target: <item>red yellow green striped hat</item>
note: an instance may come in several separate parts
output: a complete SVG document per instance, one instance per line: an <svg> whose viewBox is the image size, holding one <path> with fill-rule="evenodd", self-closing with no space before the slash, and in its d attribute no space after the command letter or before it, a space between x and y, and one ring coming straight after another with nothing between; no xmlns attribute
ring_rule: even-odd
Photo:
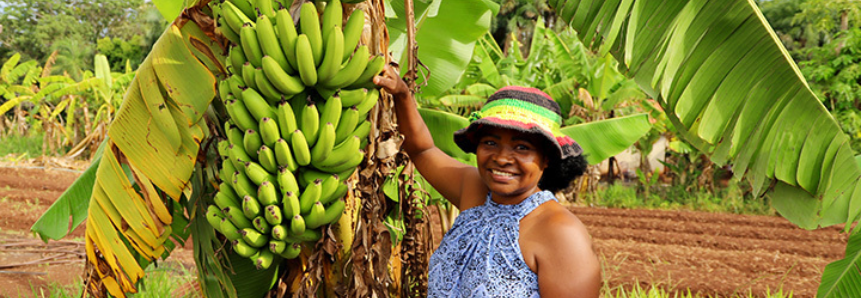
<svg viewBox="0 0 861 298"><path fill-rule="evenodd" d="M480 111L472 113L469 126L454 133L455 143L466 152L474 153L478 142L476 135L482 128L490 126L504 128L543 136L558 149L560 160L581 155L583 150L573 139L562 133L560 129L562 121L561 111L559 106L549 95L535 88L508 86L500 89L489 98Z"/></svg>

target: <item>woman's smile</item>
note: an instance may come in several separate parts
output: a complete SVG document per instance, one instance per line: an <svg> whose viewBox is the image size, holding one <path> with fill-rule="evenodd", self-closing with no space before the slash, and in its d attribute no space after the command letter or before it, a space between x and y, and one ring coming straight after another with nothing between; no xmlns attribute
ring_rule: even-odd
<svg viewBox="0 0 861 298"><path fill-rule="evenodd" d="M480 174L485 183L490 190L495 201L504 204L516 204L530 195L539 191L538 183L547 165L547 161L542 150L540 139L533 135L509 129L497 128L489 128L482 131L476 150L477 162Z"/></svg>

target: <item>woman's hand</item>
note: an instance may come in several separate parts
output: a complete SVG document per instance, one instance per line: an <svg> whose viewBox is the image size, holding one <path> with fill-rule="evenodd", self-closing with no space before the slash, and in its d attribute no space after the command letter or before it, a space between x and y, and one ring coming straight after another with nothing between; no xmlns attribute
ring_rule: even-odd
<svg viewBox="0 0 861 298"><path fill-rule="evenodd" d="M395 98L395 100L399 100L408 98L410 94L409 88L404 80L400 76L397 70L390 64L386 65L381 75L375 76L372 81L378 86L384 89L387 93L392 94Z"/></svg>

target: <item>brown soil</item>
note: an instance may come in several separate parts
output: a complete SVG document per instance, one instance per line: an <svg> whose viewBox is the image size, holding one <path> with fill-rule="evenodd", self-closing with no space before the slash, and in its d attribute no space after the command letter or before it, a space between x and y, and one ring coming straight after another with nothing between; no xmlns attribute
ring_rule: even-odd
<svg viewBox="0 0 861 298"><path fill-rule="evenodd" d="M80 225L61 241L50 241L46 244L30 233L30 228L39 218L74 181L81 173L83 169L47 168L17 165L19 166L0 166L0 209L0 298L9 297L47 297L51 288L63 286L69 289L81 289L85 261L84 242L85 223ZM180 248L173 253L170 259L179 262L187 268L193 268L193 256L190 248Z"/></svg>
<svg viewBox="0 0 861 298"><path fill-rule="evenodd" d="M757 298L768 291L794 292L793 297L814 297L824 266L842 257L847 238L837 227L807 232L779 217L735 215L680 211L626 210L572 207L572 211L586 224L595 241L595 247L603 263L604 277L608 288L631 287L637 283L644 288L655 286L675 291L690 291L721 297L752 293ZM47 291L52 284L75 286L80 283L83 270L83 226L76 229L62 242L40 243L29 232L29 228L77 177L81 171L12 167L0 167L0 203L6 208L0 208L0 297L26 297L48 295ZM176 259L187 267L193 264L190 249L178 249L170 259ZM47 263L6 268L10 265L42 260L49 259Z"/></svg>
<svg viewBox="0 0 861 298"><path fill-rule="evenodd" d="M622 287L629 288L637 284L644 288L658 286L673 291L691 292L723 297L752 294L757 297L764 296L768 291L774 293L782 289L784 293L793 292L793 297L815 297L823 269L827 264L843 257L847 237L836 227L811 231L803 230L779 217L718 214L683 211L628 210L573 207L572 211L586 224L595 242L595 248L603 262L604 278L611 289Z"/></svg>

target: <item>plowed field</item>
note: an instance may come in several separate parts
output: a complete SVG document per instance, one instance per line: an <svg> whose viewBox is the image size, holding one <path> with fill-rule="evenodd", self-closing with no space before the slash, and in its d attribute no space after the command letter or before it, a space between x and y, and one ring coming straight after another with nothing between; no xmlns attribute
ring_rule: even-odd
<svg viewBox="0 0 861 298"><path fill-rule="evenodd" d="M751 216L675 211L628 210L573 207L572 211L587 225L595 241L595 247L602 260L605 280L610 288L627 287L638 284L644 287L658 286L671 290L685 290L723 297L751 293L758 296L769 290L794 291L794 297L814 297L823 268L828 264L842 257L847 238L836 228L805 232L779 217ZM73 171L0 167L0 297L29 297L54 283L66 285L79 282L83 268L82 249L77 243L83 241L83 227L74 231L68 241L39 246L28 233L29 228L38 218L74 180L80 173ZM36 265L21 265L30 261Z"/></svg>

